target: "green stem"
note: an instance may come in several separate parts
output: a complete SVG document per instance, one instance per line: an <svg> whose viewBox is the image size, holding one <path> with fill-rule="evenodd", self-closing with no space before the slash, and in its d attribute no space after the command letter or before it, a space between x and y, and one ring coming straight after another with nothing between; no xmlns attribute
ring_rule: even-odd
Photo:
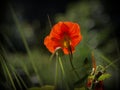
<svg viewBox="0 0 120 90"><path fill-rule="evenodd" d="M57 80L58 76L58 59L57 61L58 57L57 52L56 54L56 59L55 72L55 86L57 85L57 81L58 79Z"/></svg>
<svg viewBox="0 0 120 90"><path fill-rule="evenodd" d="M62 73L64 78L66 79L64 68L62 62L61 58L58 54L58 59ZM65 83L67 87L67 90L69 90L68 84L66 83Z"/></svg>
<svg viewBox="0 0 120 90"><path fill-rule="evenodd" d="M68 49L69 51L69 57L71 66L74 72L79 79L80 79L78 72L76 71L74 66L72 62L73 58L73 56L71 47L70 45Z"/></svg>
<svg viewBox="0 0 120 90"><path fill-rule="evenodd" d="M27 88L27 86L21 77L16 71L14 67L11 65L11 69L13 70L13 73L17 82L21 89L22 89L22 88L21 84L22 83L26 90ZM21 80L21 83L20 82Z"/></svg>
<svg viewBox="0 0 120 90"><path fill-rule="evenodd" d="M73 70L77 77L80 79L78 72L76 71L74 66L72 62L72 57L70 57L70 63Z"/></svg>
<svg viewBox="0 0 120 90"><path fill-rule="evenodd" d="M72 54L69 54L70 63L73 70L76 76L80 79L80 77L77 71L76 71L74 66L72 62L73 57Z"/></svg>
<svg viewBox="0 0 120 90"><path fill-rule="evenodd" d="M21 84L15 72L14 70L13 73L13 74L17 82L19 87L20 87L21 90L22 88ZM11 68L13 69L12 65ZM27 88L26 87L26 89L27 89Z"/></svg>
<svg viewBox="0 0 120 90"><path fill-rule="evenodd" d="M6 63L3 61L4 68L6 69L6 73L7 73L12 85L14 90L16 90L16 89L13 79L9 70Z"/></svg>
<svg viewBox="0 0 120 90"><path fill-rule="evenodd" d="M58 57L58 58L60 65L62 72L63 76L65 76L65 73L62 62L60 57Z"/></svg>

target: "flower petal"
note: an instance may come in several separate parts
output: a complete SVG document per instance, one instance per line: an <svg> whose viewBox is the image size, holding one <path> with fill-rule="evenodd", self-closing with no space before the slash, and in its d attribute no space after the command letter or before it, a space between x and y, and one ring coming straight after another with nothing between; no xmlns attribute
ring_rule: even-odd
<svg viewBox="0 0 120 90"><path fill-rule="evenodd" d="M68 33L70 29L69 30L68 24L67 26L64 22L63 24L62 22L61 27L62 34L67 34Z"/></svg>
<svg viewBox="0 0 120 90"><path fill-rule="evenodd" d="M69 54L70 52L69 48L63 48L64 55L65 54ZM71 46L71 48L72 54L75 50L74 47Z"/></svg>
<svg viewBox="0 0 120 90"><path fill-rule="evenodd" d="M75 47L78 43L79 45L79 43L82 39L82 35L77 35L73 37L72 37L71 41L71 45Z"/></svg>
<svg viewBox="0 0 120 90"><path fill-rule="evenodd" d="M55 53L54 52L57 46L59 46L58 43L53 42L55 41L52 41L50 36L47 36L44 40L44 44L51 53Z"/></svg>
<svg viewBox="0 0 120 90"><path fill-rule="evenodd" d="M61 28L62 22L58 22L60 23L55 24L52 29L50 33L50 36L53 36L59 39L61 38L60 35L62 33Z"/></svg>
<svg viewBox="0 0 120 90"><path fill-rule="evenodd" d="M64 22L65 25L70 29L69 32L72 33L76 34L77 32L77 34L80 33L80 27L77 23L69 22Z"/></svg>

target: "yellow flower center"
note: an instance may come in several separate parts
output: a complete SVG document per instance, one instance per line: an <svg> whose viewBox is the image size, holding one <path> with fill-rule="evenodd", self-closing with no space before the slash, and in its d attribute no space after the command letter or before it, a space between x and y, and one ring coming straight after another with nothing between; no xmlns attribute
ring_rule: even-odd
<svg viewBox="0 0 120 90"><path fill-rule="evenodd" d="M68 41L64 41L63 44L63 45L66 49L69 45L69 42Z"/></svg>
<svg viewBox="0 0 120 90"><path fill-rule="evenodd" d="M69 38L70 37L65 36L62 43L63 43L63 47L68 48L69 47L71 42Z"/></svg>

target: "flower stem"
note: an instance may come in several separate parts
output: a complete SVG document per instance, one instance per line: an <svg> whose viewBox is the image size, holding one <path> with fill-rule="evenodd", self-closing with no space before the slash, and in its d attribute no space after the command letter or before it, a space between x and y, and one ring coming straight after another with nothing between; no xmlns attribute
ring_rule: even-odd
<svg viewBox="0 0 120 90"><path fill-rule="evenodd" d="M58 58L60 65L63 75L64 76L65 76L65 72L63 66L60 56Z"/></svg>
<svg viewBox="0 0 120 90"><path fill-rule="evenodd" d="M70 46L69 48L69 57L71 66L74 72L79 79L80 79L78 72L76 71L74 66L72 62L73 58L73 56L72 51Z"/></svg>
<svg viewBox="0 0 120 90"><path fill-rule="evenodd" d="M60 65L62 72L64 79L65 77L65 73L64 68L62 62L60 55L58 58ZM68 84L66 82L67 90L69 90Z"/></svg>
<svg viewBox="0 0 120 90"><path fill-rule="evenodd" d="M66 90L70 90L69 89L68 83L66 83L66 79L64 67L61 59L61 55L60 57L58 50L56 53L56 72L55 81L55 85L57 83L58 75L58 70L57 72L58 68L58 63L60 66L59 70L60 70L64 79L61 80L65 80L62 82L65 82L64 86L65 85L66 86Z"/></svg>
<svg viewBox="0 0 120 90"><path fill-rule="evenodd" d="M69 53L69 57L71 66L74 72L79 79L80 79L78 72L76 71L74 66L72 62L73 58L72 49L70 45L69 45L68 49Z"/></svg>
<svg viewBox="0 0 120 90"><path fill-rule="evenodd" d="M58 76L58 59L57 61L58 57L57 52L56 54L56 59L55 72L55 86L57 85L57 81L58 79L57 80Z"/></svg>
<svg viewBox="0 0 120 90"><path fill-rule="evenodd" d="M80 79L78 72L76 71L74 66L72 62L72 59L70 59L70 63L73 70L77 77Z"/></svg>

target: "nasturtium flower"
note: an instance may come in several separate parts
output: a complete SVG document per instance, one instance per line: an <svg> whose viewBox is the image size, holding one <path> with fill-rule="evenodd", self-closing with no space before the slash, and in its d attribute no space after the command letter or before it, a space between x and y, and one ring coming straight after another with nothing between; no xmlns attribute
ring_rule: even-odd
<svg viewBox="0 0 120 90"><path fill-rule="evenodd" d="M63 50L64 54L69 54L71 52L73 53L75 50L75 46L82 40L82 36L80 31L80 27L77 23L69 22L57 22L59 23L55 24L51 30L51 31L49 35L45 37L44 42L44 44L51 53L54 53L56 49L57 48L59 47Z"/></svg>

